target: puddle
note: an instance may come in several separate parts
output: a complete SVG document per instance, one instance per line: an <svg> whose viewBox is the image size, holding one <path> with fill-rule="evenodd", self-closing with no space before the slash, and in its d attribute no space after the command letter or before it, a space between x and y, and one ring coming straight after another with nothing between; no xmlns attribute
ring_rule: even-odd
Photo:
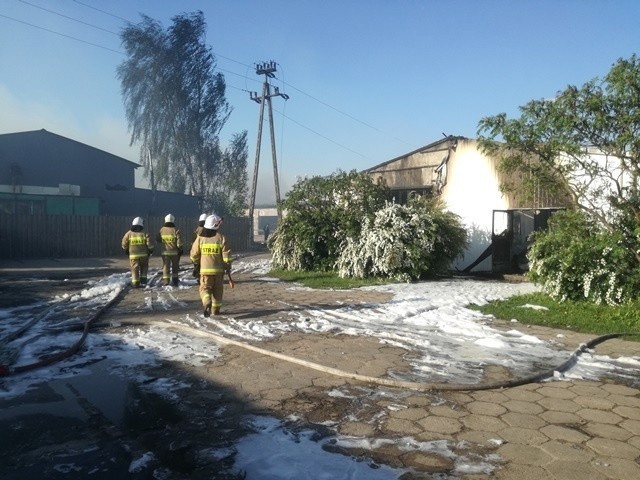
<svg viewBox="0 0 640 480"><path fill-rule="evenodd" d="M294 430L286 427L278 420L268 417L252 417L251 423L256 432L246 436L235 444L234 448L236 452L234 467L241 476L247 480L281 480L288 479L311 480L390 480L400 478L408 469L396 469L375 463L365 458L355 458L327 451L323 447L332 439L328 438L319 438L316 432L308 429Z"/></svg>
<svg viewBox="0 0 640 480"><path fill-rule="evenodd" d="M77 375L60 379L53 379L33 386L26 394L7 401L0 402L0 406L4 404L4 408L0 409L0 421L25 415L51 415L76 418L85 421L94 413L96 409L112 423L120 427L122 426L128 388L131 382L120 376L112 374L108 370L116 363L112 360L107 359L91 364L91 373Z"/></svg>

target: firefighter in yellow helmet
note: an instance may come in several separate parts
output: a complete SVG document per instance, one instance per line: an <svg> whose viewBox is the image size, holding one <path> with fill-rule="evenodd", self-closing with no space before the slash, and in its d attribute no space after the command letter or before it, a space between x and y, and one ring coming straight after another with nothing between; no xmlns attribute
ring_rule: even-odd
<svg viewBox="0 0 640 480"><path fill-rule="evenodd" d="M156 241L161 245L161 253L163 266L162 271L162 279L163 285L167 286L170 282L176 287L179 282L179 269L180 257L183 253L183 244L181 234L175 225L175 217L171 214L167 214L164 219L164 224L159 231L156 237Z"/></svg>
<svg viewBox="0 0 640 480"><path fill-rule="evenodd" d="M222 304L223 294L224 273L231 269L231 251L224 235L218 232L222 219L216 215L211 215L206 218L202 234L197 237L191 248L190 256L192 263L200 263L200 284L199 291L204 309L203 316L210 317L213 308L213 314L218 316Z"/></svg>
<svg viewBox="0 0 640 480"><path fill-rule="evenodd" d="M146 285L149 260L149 256L153 253L154 247L152 240L148 234L144 231L144 223L142 217L135 217L130 230L126 232L122 239L121 244L122 248L129 257L132 278L131 281L132 287L137 288Z"/></svg>

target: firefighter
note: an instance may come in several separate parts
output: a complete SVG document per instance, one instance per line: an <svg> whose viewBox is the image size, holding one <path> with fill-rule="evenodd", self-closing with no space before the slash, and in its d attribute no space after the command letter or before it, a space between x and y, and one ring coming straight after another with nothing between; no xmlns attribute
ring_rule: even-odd
<svg viewBox="0 0 640 480"><path fill-rule="evenodd" d="M163 266L162 271L162 280L164 287L170 284L177 286L179 282L179 268L180 258L183 253L183 244L181 234L175 225L175 217L171 214L167 214L164 219L164 224L159 231L156 237L156 241L161 245L162 249L161 253Z"/></svg>
<svg viewBox="0 0 640 480"><path fill-rule="evenodd" d="M129 257L130 261L131 277L132 275L131 283L133 288L137 288L146 285L149 260L149 256L153 253L154 247L151 237L144 231L144 223L142 217L137 217L133 219L131 229L123 236L121 244L122 248Z"/></svg>
<svg viewBox="0 0 640 480"><path fill-rule="evenodd" d="M201 235L204 229L204 224L207 217L207 213L202 213L199 218L198 225L194 231L192 240L195 242L197 237ZM200 263L194 263L193 272L193 277L197 279L197 283L200 284Z"/></svg>
<svg viewBox="0 0 640 480"><path fill-rule="evenodd" d="M212 310L214 315L219 315L223 297L223 291L224 273L230 271L231 265L231 252L224 235L218 232L222 219L214 214L206 218L203 231L193 244L190 253L192 263L200 263L200 284L199 291L204 309L203 316L210 317Z"/></svg>
<svg viewBox="0 0 640 480"><path fill-rule="evenodd" d="M208 215L206 213L202 213L199 218L198 225L194 231L192 240L195 241L198 236L202 234L203 229L204 231L204 226L206 219Z"/></svg>

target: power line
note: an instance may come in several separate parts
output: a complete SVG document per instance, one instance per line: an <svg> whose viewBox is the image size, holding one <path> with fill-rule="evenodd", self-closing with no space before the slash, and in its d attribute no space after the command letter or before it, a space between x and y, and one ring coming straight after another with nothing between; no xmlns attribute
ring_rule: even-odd
<svg viewBox="0 0 640 480"><path fill-rule="evenodd" d="M124 53L120 51L107 47L84 40L65 34L43 27L36 25L2 14L0 14L0 17L3 17L13 21L27 25L50 33L78 41L82 43L123 55Z"/></svg>
<svg viewBox="0 0 640 480"><path fill-rule="evenodd" d="M121 20L127 23L131 23L130 21L124 18L111 13L100 9L82 2L78 0L74 0L74 2L86 7L97 11L107 15Z"/></svg>
<svg viewBox="0 0 640 480"><path fill-rule="evenodd" d="M303 128L336 145L361 157L368 160L367 156L341 144L331 139L304 125L281 112L276 109L273 109L278 113L282 115L285 118Z"/></svg>
<svg viewBox="0 0 640 480"><path fill-rule="evenodd" d="M409 146L412 146L413 144L397 137L393 136L386 132L381 130L376 127L334 107L331 105L321 100L314 97L313 96L282 80L283 84L284 84L308 97L321 104L361 124L378 132L383 134L388 135L396 140Z"/></svg>
<svg viewBox="0 0 640 480"><path fill-rule="evenodd" d="M70 39L98 48L120 54L125 56L124 52L78 38L2 14L0 16L19 23ZM362 121L351 115L344 112L282 80L283 84L287 85L297 91L319 103L349 118L381 133L386 133L367 123ZM280 112L276 110L282 117L291 121L301 127L334 144L363 158L367 158L366 156L327 137ZM88 23L80 20L36 5L24 0L18 0L23 3L48 12L92 27L112 34L119 35L118 33ZM74 0L76 3L124 21L131 24L131 21L84 3L78 0ZM258 82L260 81L251 77L218 67L218 70L243 78ZM243 62L213 52L216 57L222 58L239 64L251 68L251 66ZM247 92L250 91L231 85L227 85L228 87ZM396 140L403 141L396 138Z"/></svg>
<svg viewBox="0 0 640 480"><path fill-rule="evenodd" d="M413 144L388 133L364 121L359 119L354 116L339 109L309 94L286 82L282 79L282 83L317 102L344 116L365 126L373 130L388 136L399 142L411 147L415 146ZM214 51L214 55L218 58L222 58L227 60L249 68L255 67L255 65L249 65L243 62L219 54ZM86 4L78 0L73 0L77 3L96 10L108 15L115 17L130 23L128 20L105 11ZM245 80L250 77L226 70L218 69L245 78Z"/></svg>
<svg viewBox="0 0 640 480"><path fill-rule="evenodd" d="M58 12L36 5L25 0L19 0L20 2L50 13L91 27L114 35L119 36L119 34L110 30L103 28L99 26L88 23L73 17L68 16Z"/></svg>

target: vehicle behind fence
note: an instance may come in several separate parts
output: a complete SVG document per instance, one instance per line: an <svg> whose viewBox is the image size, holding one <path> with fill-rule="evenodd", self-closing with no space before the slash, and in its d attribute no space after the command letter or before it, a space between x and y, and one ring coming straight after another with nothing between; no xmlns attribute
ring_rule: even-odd
<svg viewBox="0 0 640 480"><path fill-rule="evenodd" d="M131 227L132 217L114 216L44 215L14 215L0 214L0 258L12 259L31 258L70 258L103 257L122 255L121 242L122 237ZM254 248L249 235L249 219L244 217L226 217L220 230L228 239L233 252L249 251ZM184 251L187 256L193 240L193 233L197 225L198 218L184 217L176 217L175 224L180 231L185 245ZM144 229L154 238L164 223L164 216L144 218Z"/></svg>

